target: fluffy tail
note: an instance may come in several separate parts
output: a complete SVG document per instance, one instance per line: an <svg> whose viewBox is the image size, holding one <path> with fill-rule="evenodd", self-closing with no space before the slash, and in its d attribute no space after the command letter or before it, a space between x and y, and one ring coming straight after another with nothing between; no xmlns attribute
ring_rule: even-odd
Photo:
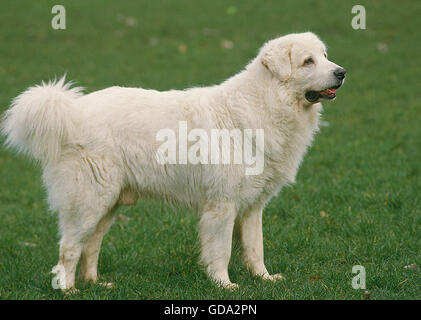
<svg viewBox="0 0 421 320"><path fill-rule="evenodd" d="M32 87L28 89L13 100L11 108L5 112L2 123L1 132L7 136L6 141L6 145L16 148L19 151L30 155L43 163L54 162L59 158L63 146L73 134L77 118L77 114L74 108L74 102L78 97L82 96L82 88L74 88L70 89L71 83L65 83L65 75L59 81L55 80L51 82Z"/></svg>

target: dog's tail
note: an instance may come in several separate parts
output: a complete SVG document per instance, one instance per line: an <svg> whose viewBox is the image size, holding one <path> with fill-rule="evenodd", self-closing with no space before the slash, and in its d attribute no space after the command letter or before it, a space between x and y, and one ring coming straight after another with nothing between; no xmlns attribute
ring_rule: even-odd
<svg viewBox="0 0 421 320"><path fill-rule="evenodd" d="M65 83L65 75L60 80L56 80L29 88L13 100L11 108L4 113L1 129L2 133L6 136L6 145L14 147L19 151L30 155L43 163L47 163L57 161L59 157L63 146L73 134L78 116L74 106L75 99L79 98L82 94L82 88L70 88L71 83Z"/></svg>

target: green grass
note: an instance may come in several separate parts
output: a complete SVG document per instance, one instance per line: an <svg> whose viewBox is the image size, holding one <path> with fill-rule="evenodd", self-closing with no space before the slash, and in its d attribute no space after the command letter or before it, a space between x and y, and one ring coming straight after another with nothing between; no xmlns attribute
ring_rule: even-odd
<svg viewBox="0 0 421 320"><path fill-rule="evenodd" d="M240 285L240 289L232 292L216 288L198 265L197 216L185 210L168 208L158 202L142 201L134 208L123 208L120 213L131 218L128 222L118 221L105 237L99 263L99 271L104 280L116 282L112 290L86 285L77 295L67 296L51 288L51 270L58 258L57 216L48 211L41 179L41 170L30 161L9 150L0 149L0 299L361 299L362 290L354 290L351 285L353 264L366 267L367 287L373 299L421 299L421 270L403 269L407 264L421 264L420 154L421 146L419 79L421 43L418 30L421 2L405 0L359 1L367 9L367 30L354 31L351 27L351 3L346 1L186 1L88 1L67 2L67 31L54 31L50 26L52 1L2 1L0 14L0 112L7 109L11 100L28 86L64 73L91 91L113 85L166 89L218 83L238 71L253 58L264 41L281 34L312 30L325 40L329 48L329 57L348 70L347 80L334 103L325 103L324 120L330 125L322 128L300 169L296 184L283 190L265 209L264 218L265 261L270 272L282 271L288 280L280 283L268 283L252 277L241 264L238 244L234 246L230 272L232 280ZM224 39L233 43L231 50L220 45ZM127 16L136 20L134 27L127 25Z"/></svg>

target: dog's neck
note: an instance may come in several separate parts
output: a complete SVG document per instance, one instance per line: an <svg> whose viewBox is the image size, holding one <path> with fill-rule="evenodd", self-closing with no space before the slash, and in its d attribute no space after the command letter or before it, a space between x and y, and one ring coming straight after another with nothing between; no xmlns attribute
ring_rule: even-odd
<svg viewBox="0 0 421 320"><path fill-rule="evenodd" d="M269 135L271 139L265 139L265 151L267 159L275 163L279 162L279 168L283 170L290 167L288 179L292 183L299 163L292 161L288 162L278 150L291 149L291 152L300 156L304 153L306 148L311 142L314 134L318 129L318 122L321 109L321 104L309 104L299 98L289 86L288 82L282 82L274 79L272 75L261 63L258 56L240 73L227 80L220 85L224 98L223 102L229 110L235 124L240 128L265 129L265 136ZM298 150L295 146L301 146ZM298 144L296 139L301 140Z"/></svg>
<svg viewBox="0 0 421 320"><path fill-rule="evenodd" d="M230 109L230 113L236 114L244 128L254 128L254 124L266 124L271 123L276 126L284 117L286 112L306 113L312 109L312 104L310 104L302 97L291 88L291 84L287 81L280 81L273 76L260 61L259 55L247 65L243 71L226 80L219 86L224 97L224 103ZM248 114L253 114L257 116L252 119L242 118ZM253 109L251 113L244 109Z"/></svg>

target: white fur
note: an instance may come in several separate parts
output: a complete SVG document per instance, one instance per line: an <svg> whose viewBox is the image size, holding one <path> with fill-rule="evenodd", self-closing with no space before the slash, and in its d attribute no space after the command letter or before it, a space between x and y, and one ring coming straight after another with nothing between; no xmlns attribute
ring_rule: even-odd
<svg viewBox="0 0 421 320"><path fill-rule="evenodd" d="M66 290L74 286L76 265L81 258L80 278L96 282L98 255L102 239L113 221L115 211L119 205L136 204L136 198L153 196L189 205L201 213L199 232L202 248L201 260L212 279L225 287L232 288L237 285L231 283L228 274L233 228L237 224L243 246L245 263L253 273L269 280L282 279L281 275L269 275L263 259L262 210L267 202L280 191L281 187L294 181L300 162L318 127L321 103L312 104L303 98L306 90L322 90L333 85L332 71L338 66L324 58L325 46L313 33L288 35L268 42L245 70L216 86L161 92L136 88L111 87L82 96L80 88L69 89L63 78L56 82L30 88L14 100L11 108L5 114L2 131L7 137L7 144L27 153L41 161L51 209L58 211L61 235L59 265L64 267L65 282L61 287ZM160 165L155 158L155 152L160 143L154 138L161 128L177 129L179 121L187 121L189 128L216 129L265 129L265 164L263 174L246 177L243 165ZM302 66L302 59L311 54L315 60L314 66Z"/></svg>

